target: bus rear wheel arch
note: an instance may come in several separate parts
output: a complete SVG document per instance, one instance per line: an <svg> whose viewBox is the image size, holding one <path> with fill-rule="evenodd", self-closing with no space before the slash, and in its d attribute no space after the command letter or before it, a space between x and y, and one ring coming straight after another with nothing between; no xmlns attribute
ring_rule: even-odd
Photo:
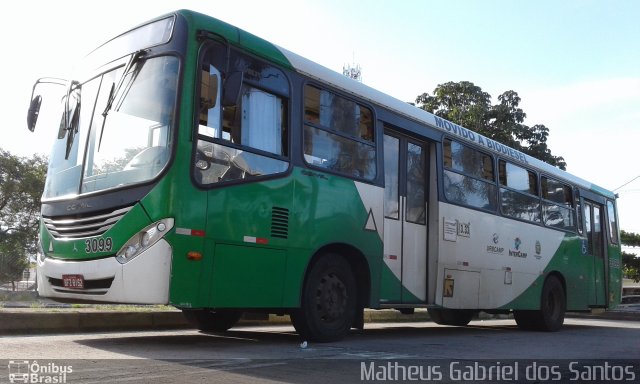
<svg viewBox="0 0 640 384"><path fill-rule="evenodd" d="M311 265L303 285L301 299L301 307L291 310L291 320L296 330L304 340L323 342L337 341L345 337L351 328L358 313L358 291L355 277L350 264L341 254L329 252L323 254Z"/></svg>
<svg viewBox="0 0 640 384"><path fill-rule="evenodd" d="M518 310L514 311L514 317L519 328L526 330L530 330L554 332L559 330L563 326L566 309L566 295L564 285L560 277L554 274L550 274L546 279L541 293L539 310Z"/></svg>

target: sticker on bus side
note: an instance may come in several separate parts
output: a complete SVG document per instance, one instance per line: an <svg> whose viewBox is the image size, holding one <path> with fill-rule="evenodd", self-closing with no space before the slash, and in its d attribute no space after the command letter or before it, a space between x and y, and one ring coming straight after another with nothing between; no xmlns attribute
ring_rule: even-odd
<svg viewBox="0 0 640 384"><path fill-rule="evenodd" d="M457 242L458 229L458 225L457 220L453 220L445 218L444 217L443 228L443 239L447 241Z"/></svg>
<svg viewBox="0 0 640 384"><path fill-rule="evenodd" d="M471 236L470 229L470 223L465 223L458 221L457 224L457 236L465 237L469 237Z"/></svg>

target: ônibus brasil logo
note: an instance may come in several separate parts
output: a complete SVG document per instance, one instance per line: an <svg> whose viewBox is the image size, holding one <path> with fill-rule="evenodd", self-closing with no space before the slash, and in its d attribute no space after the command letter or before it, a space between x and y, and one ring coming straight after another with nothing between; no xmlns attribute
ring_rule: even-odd
<svg viewBox="0 0 640 384"><path fill-rule="evenodd" d="M67 383L67 375L73 372L73 369L71 365L62 365L52 362L40 364L36 361L31 362L27 360L10 360L8 365L9 377L10 383Z"/></svg>

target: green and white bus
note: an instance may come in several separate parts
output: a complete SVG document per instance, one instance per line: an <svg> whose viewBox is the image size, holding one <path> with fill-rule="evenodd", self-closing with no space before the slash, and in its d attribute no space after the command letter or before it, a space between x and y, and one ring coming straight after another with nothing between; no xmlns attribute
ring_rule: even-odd
<svg viewBox="0 0 640 384"><path fill-rule="evenodd" d="M364 309L394 308L408 314L416 308L427 308L434 322L465 326L476 312L512 313L520 328L556 331L563 325L565 311L586 311L618 305L621 293L621 256L615 194L467 129L377 91L217 19L181 9L124 32L87 55L72 80L41 79L35 84L28 116L28 128L55 132L42 204L40 240L43 252L38 261L38 291L41 296L68 302L167 304L180 308L198 329L226 331L246 312L289 314L296 329L307 340L326 341L341 339L353 328L363 328ZM62 97L52 97L39 90L55 82L64 84ZM55 105L53 118L46 117L45 104Z"/></svg>

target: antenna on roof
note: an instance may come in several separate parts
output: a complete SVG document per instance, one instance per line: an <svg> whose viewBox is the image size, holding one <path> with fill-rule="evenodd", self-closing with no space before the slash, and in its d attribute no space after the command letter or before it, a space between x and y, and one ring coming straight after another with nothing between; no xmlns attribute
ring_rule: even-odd
<svg viewBox="0 0 640 384"><path fill-rule="evenodd" d="M354 57L352 61L352 64L347 64L343 65L343 75L344 75L359 82L362 82L362 70L360 65L355 63L355 54Z"/></svg>

